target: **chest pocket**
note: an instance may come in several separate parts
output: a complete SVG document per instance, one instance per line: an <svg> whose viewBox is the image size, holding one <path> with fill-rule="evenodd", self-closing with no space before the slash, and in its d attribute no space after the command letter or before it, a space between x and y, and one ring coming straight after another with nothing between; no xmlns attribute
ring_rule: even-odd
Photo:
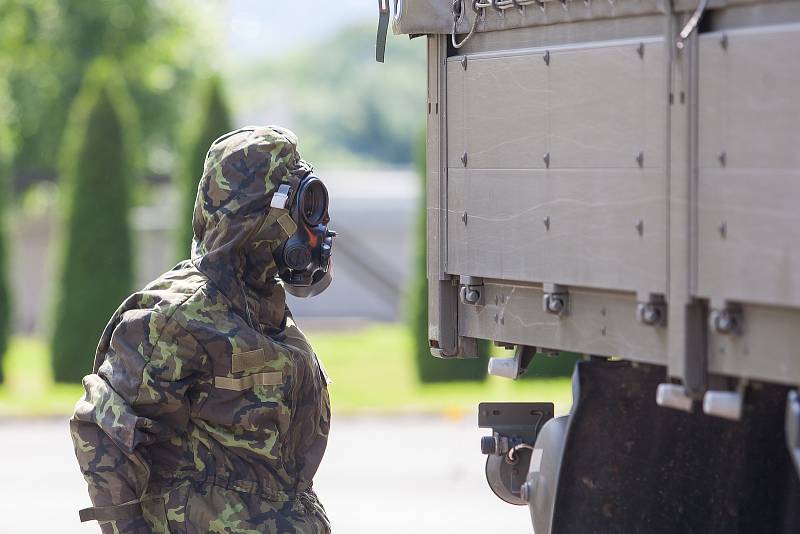
<svg viewBox="0 0 800 534"><path fill-rule="evenodd" d="M268 351L264 348L220 356L228 361L217 362L213 385L208 399L200 411L199 417L212 423L226 425L235 433L250 432L253 439L263 439L262 433L283 432L287 430L290 422L290 400L294 372L289 358Z"/></svg>

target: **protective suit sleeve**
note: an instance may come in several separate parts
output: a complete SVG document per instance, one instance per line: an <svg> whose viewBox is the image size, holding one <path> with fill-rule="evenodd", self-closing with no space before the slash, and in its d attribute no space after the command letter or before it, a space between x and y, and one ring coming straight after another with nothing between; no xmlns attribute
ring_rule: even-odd
<svg viewBox="0 0 800 534"><path fill-rule="evenodd" d="M163 314L144 310L130 310L122 315L111 333L105 352L105 358L95 373L83 378L84 396L78 401L70 424L76 455L89 489L89 493L94 507L81 511L81 520L98 520L104 532L144 533L150 530L143 518L140 502L146 490L150 476L148 446L170 439L186 430L190 411L189 390L200 381L209 362L207 354L195 338Z"/></svg>

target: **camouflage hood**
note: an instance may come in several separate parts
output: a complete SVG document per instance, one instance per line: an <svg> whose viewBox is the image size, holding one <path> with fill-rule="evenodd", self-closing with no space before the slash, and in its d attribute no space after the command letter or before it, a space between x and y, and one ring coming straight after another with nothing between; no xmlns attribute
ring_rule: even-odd
<svg viewBox="0 0 800 534"><path fill-rule="evenodd" d="M292 223L282 220L280 225L274 216L268 216L269 204L273 194L281 183L289 183L295 186L311 170L311 166L300 158L297 148L297 137L289 130L274 126L262 127L245 127L221 137L212 145L207 154L193 214L193 227L192 262L242 311L246 313L245 286L259 301L269 300L266 308L259 313L259 321L268 325L280 325L285 304L285 292L276 279L277 269L272 252L296 230Z"/></svg>

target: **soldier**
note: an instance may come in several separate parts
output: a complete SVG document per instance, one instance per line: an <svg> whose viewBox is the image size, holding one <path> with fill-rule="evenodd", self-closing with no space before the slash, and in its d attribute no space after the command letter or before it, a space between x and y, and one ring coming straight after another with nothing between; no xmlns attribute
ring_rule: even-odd
<svg viewBox="0 0 800 534"><path fill-rule="evenodd" d="M207 155L193 215L193 256L128 298L113 315L99 342L92 373L83 379L85 391L70 422L76 454L94 506L80 512L81 521L98 520L103 532L137 533L166 532L330 533L329 521L311 486L325 449L329 430L330 407L325 372L285 304L285 290L303 297L320 293L331 281L329 264L333 233L328 230L328 191L298 154L296 135L280 127L248 127L226 134L213 143Z"/></svg>

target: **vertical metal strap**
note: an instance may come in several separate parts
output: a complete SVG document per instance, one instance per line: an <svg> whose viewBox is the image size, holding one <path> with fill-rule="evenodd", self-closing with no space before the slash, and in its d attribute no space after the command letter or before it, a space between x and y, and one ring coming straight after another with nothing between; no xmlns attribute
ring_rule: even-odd
<svg viewBox="0 0 800 534"><path fill-rule="evenodd" d="M390 13L389 0L378 0L379 12L379 19L376 40L376 61L382 63L384 62L389 19Z"/></svg>

